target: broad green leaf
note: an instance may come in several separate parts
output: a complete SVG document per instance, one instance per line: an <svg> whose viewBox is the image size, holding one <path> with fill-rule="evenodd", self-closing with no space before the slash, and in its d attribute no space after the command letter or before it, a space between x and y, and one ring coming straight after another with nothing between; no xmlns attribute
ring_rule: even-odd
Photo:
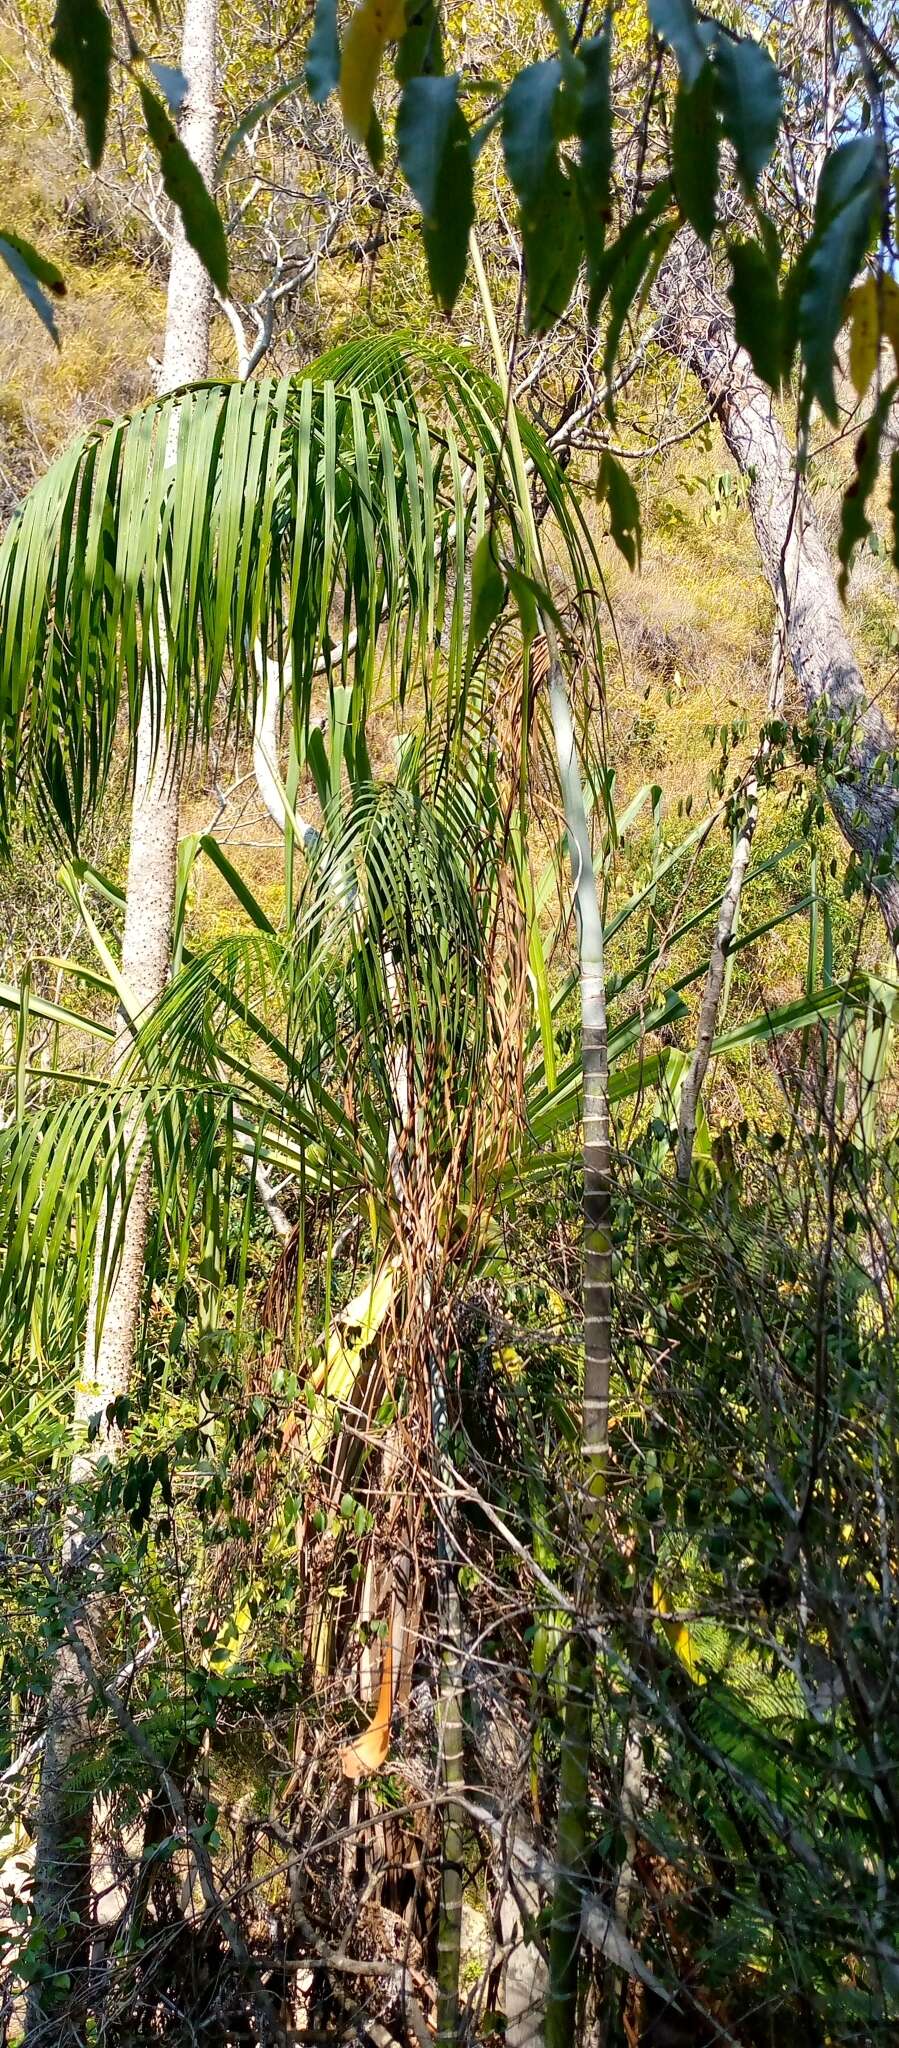
<svg viewBox="0 0 899 2048"><path fill-rule="evenodd" d="M307 50L305 69L306 81L310 95L314 102L321 104L336 90L340 79L341 58L338 33L336 0L316 0L313 28Z"/></svg>
<svg viewBox="0 0 899 2048"><path fill-rule="evenodd" d="M757 375L775 391L780 388L782 356L781 310L777 282L764 251L757 242L733 242L727 244L732 270L732 280L727 292L733 306L737 340L749 355Z"/></svg>
<svg viewBox="0 0 899 2048"><path fill-rule="evenodd" d="M777 69L767 51L753 39L734 40L722 30L715 39L714 56L720 109L726 133L733 144L745 188L751 193L771 156L777 137L782 108L780 79Z"/></svg>
<svg viewBox="0 0 899 2048"><path fill-rule="evenodd" d="M844 319L847 296L871 240L880 194L879 172L876 145L871 137L859 136L839 147L826 161L818 187L813 235L805 263L798 308L798 329L806 375L805 407L815 398L835 425L839 418L834 381L835 344Z"/></svg>
<svg viewBox="0 0 899 2048"><path fill-rule="evenodd" d="M481 537L474 554L471 573L471 623L470 628L472 643L476 648L483 642L502 610L505 601L506 587L504 578L494 556L491 531L487 530Z"/></svg>
<svg viewBox="0 0 899 2048"><path fill-rule="evenodd" d="M868 516L867 503L878 476L881 439L891 408L899 390L899 379L893 379L881 392L871 418L863 429L856 442L854 475L842 499L838 554L841 565L839 584L841 596L845 599L850 567L855 549L872 532L872 522Z"/></svg>
<svg viewBox="0 0 899 2048"><path fill-rule="evenodd" d="M641 535L639 497L632 481L619 461L606 449L602 454L597 491L608 507L612 538L632 570L638 565L641 553Z"/></svg>
<svg viewBox="0 0 899 2048"><path fill-rule="evenodd" d="M658 35L674 51L684 84L690 89L695 86L706 60L706 49L700 30L700 25L691 0L649 0L649 14L652 25Z"/></svg>
<svg viewBox="0 0 899 2048"><path fill-rule="evenodd" d="M450 312L465 276L469 233L474 217L474 191L469 129L458 103L458 75L447 77L415 77L405 86L397 115L396 136L399 160L407 182L423 213L423 235L432 290L440 306Z"/></svg>
<svg viewBox="0 0 899 2048"><path fill-rule="evenodd" d="M539 198L552 165L557 159L556 110L561 81L559 60L552 58L529 65L519 72L506 93L502 114L503 148L508 175L520 203L527 204Z"/></svg>
<svg viewBox="0 0 899 2048"><path fill-rule="evenodd" d="M710 63L706 63L691 89L682 82L678 88L672 130L672 150L675 190L682 213L704 242L709 243L715 226L720 132L715 76Z"/></svg>
<svg viewBox="0 0 899 2048"><path fill-rule="evenodd" d="M405 29L398 46L395 64L395 75L401 86L418 76L442 76L444 69L444 56L442 44L440 12L437 0L408 0Z"/></svg>
<svg viewBox="0 0 899 2048"><path fill-rule="evenodd" d="M110 101L110 69L112 58L112 36L109 18L99 0L58 0L53 22L54 31L50 46L50 53L71 76L73 109L83 125L90 165L96 169L102 161Z"/></svg>
<svg viewBox="0 0 899 2048"><path fill-rule="evenodd" d="M241 144L254 130L265 116L299 91L303 83L304 72L297 72L281 82L273 91L250 106L232 130L223 149L217 168L217 181L221 178L233 160ZM333 83L327 90L331 90L336 86L339 67L339 53L337 53ZM310 94L313 99L327 96L315 94L310 86ZM308 57L305 75L308 84Z"/></svg>
<svg viewBox="0 0 899 2048"><path fill-rule="evenodd" d="M228 290L228 255L224 228L219 212L204 183L202 176L179 137L166 110L142 80L140 93L148 135L158 155L166 194L179 211L187 240L196 251L218 291L225 297Z"/></svg>
<svg viewBox="0 0 899 2048"><path fill-rule="evenodd" d="M601 35L585 41L579 53L584 76L578 115L578 133L580 140L580 161L577 177L577 189L582 219L589 279L591 283L602 254L609 216L613 155L609 36Z"/></svg>
<svg viewBox="0 0 899 2048"><path fill-rule="evenodd" d="M567 307L580 262L581 230L573 183L560 166L555 132L562 70L557 59L549 59L526 67L511 84L503 105L503 146L507 172L518 199L527 284L527 323L530 331L541 331Z"/></svg>
<svg viewBox="0 0 899 2048"><path fill-rule="evenodd" d="M59 336L52 302L46 295L39 281L32 264L24 252L31 247L16 236L15 241L4 233L0 238L0 257L15 279L23 293L47 330L55 344L59 348Z"/></svg>

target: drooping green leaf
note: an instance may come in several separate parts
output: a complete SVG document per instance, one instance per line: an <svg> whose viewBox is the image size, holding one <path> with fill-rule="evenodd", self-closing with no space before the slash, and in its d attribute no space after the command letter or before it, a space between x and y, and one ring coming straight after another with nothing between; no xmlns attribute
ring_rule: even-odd
<svg viewBox="0 0 899 2048"><path fill-rule="evenodd" d="M704 242L710 242L715 223L720 133L715 74L710 63L705 63L692 89L681 82L678 89L672 128L672 150L675 188L681 211Z"/></svg>
<svg viewBox="0 0 899 2048"><path fill-rule="evenodd" d="M759 377L775 391L780 387L783 349L781 327L781 310L777 279L770 266L766 254L758 243L731 241L727 246L733 274L728 293L734 310L736 337L741 346L745 348Z"/></svg>
<svg viewBox="0 0 899 2048"><path fill-rule="evenodd" d="M734 147L744 187L751 193L770 158L776 141L782 106L780 78L775 64L763 46L751 38L736 40L720 30L713 49L720 109L726 133Z"/></svg>
<svg viewBox="0 0 899 2048"><path fill-rule="evenodd" d="M835 344L843 322L847 297L871 239L880 195L879 168L875 142L868 136L858 136L842 145L827 158L818 187L813 234L804 267L798 314L798 328L806 379L805 406L816 398L828 418L837 423L838 411L834 380Z"/></svg>
<svg viewBox="0 0 899 2048"><path fill-rule="evenodd" d="M610 66L610 42L608 36L602 35L587 39L579 53L584 73L577 127L580 143L580 161L577 178L577 189L582 220L589 282L594 278L603 250L609 214L613 153Z"/></svg>
<svg viewBox="0 0 899 2048"><path fill-rule="evenodd" d="M365 146L370 162L377 173L382 169L385 157L385 141L383 127L376 107L372 104L365 140Z"/></svg>
<svg viewBox="0 0 899 2048"><path fill-rule="evenodd" d="M598 491L608 508L612 538L632 570L637 566L641 555L641 532L639 498L633 483L620 462L606 449L602 453L598 482Z"/></svg>
<svg viewBox="0 0 899 2048"><path fill-rule="evenodd" d="M706 49L700 30L700 25L691 0L649 0L649 16L657 35L674 51L684 85L690 90L696 83L706 60Z"/></svg>
<svg viewBox="0 0 899 2048"><path fill-rule="evenodd" d="M226 296L228 288L228 255L224 228L221 217L197 167L179 137L165 108L142 80L140 94L148 134L159 158L165 192L180 212L186 238L199 256L219 292Z"/></svg>
<svg viewBox="0 0 899 2048"><path fill-rule="evenodd" d="M73 108L83 126L90 164L96 169L103 157L110 100L110 69L112 57L112 36L109 18L99 0L58 0L53 26L54 31L50 46L51 54L71 76Z"/></svg>
<svg viewBox="0 0 899 2048"><path fill-rule="evenodd" d="M405 86L397 116L396 137L400 163L407 182L423 213L423 234L431 286L438 303L447 311L451 310L464 279L470 230L474 217L474 187L469 128L458 102L459 77L415 77Z"/></svg>
<svg viewBox="0 0 899 2048"><path fill-rule="evenodd" d="M436 0L408 0L405 30L398 45L395 63L395 75L401 86L416 76L441 76L444 70L444 58L439 7Z"/></svg>
<svg viewBox="0 0 899 2048"><path fill-rule="evenodd" d="M308 85L308 59L306 73L298 72L281 81L273 91L251 105L230 132L220 157L217 170L217 181L221 178L233 160L241 144L267 115L300 90L305 74ZM311 97L316 98L316 94L310 88Z"/></svg>
<svg viewBox="0 0 899 2048"><path fill-rule="evenodd" d="M557 152L555 116L561 81L561 69L557 59L547 59L524 68L513 81L505 97L502 117L503 149L508 174L519 201L524 204L538 199Z"/></svg>
<svg viewBox="0 0 899 2048"><path fill-rule="evenodd" d="M527 323L530 331L541 331L567 307L580 261L581 231L573 183L559 163L556 128L561 72L559 60L549 59L524 68L509 87L503 106L503 145L507 171L519 202L527 286Z"/></svg>
<svg viewBox="0 0 899 2048"><path fill-rule="evenodd" d="M637 283L645 265L645 252L643 248L653 228L670 204L673 195L670 180L664 179L655 187L640 212L631 216L615 241L605 249L590 293L590 319L595 320L602 306L603 300L621 270L631 269L640 251L640 259L637 271Z"/></svg>
<svg viewBox="0 0 899 2048"><path fill-rule="evenodd" d="M1 234L0 239L0 257L16 280L21 290L47 330L55 344L59 348L59 336L52 301L46 296L34 265L25 252L29 251L45 271L48 266L22 238ZM63 283L52 287L60 295L66 289Z"/></svg>
<svg viewBox="0 0 899 2048"><path fill-rule="evenodd" d="M878 477L881 440L886 422L899 390L899 379L894 378L882 390L870 419L859 436L856 444L854 473L842 500L838 555L841 566L839 585L841 596L845 599L849 573L855 549L873 530L866 505Z"/></svg>
<svg viewBox="0 0 899 2048"><path fill-rule="evenodd" d="M472 561L470 631L473 646L477 647L483 642L502 610L505 601L506 589L505 581L494 554L492 533L489 529L481 536Z"/></svg>
<svg viewBox="0 0 899 2048"><path fill-rule="evenodd" d="M647 208L639 218L640 230L629 242L612 274L608 323L603 356L604 373L611 384L620 339L625 323L633 311L639 310L675 230L675 223L669 219L650 219ZM609 404L610 417L614 417L614 403L610 395ZM625 241L626 229L619 239L619 244Z"/></svg>
<svg viewBox="0 0 899 2048"><path fill-rule="evenodd" d="M306 56L305 73L308 90L314 102L321 104L337 89L340 77L341 56L338 33L336 0L316 0L314 22Z"/></svg>

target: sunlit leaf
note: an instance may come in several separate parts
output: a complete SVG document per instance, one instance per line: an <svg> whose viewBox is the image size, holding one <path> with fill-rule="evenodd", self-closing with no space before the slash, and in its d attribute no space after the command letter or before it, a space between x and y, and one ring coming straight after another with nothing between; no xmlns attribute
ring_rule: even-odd
<svg viewBox="0 0 899 2048"><path fill-rule="evenodd" d="M608 507L612 538L632 570L638 565L641 552L641 532L639 498L633 482L620 462L606 448L601 458L597 491Z"/></svg>
<svg viewBox="0 0 899 2048"><path fill-rule="evenodd" d="M691 0L649 0L649 14L653 27L662 40L674 51L684 84L690 89L696 84L706 59L706 48L702 38L698 19Z"/></svg>

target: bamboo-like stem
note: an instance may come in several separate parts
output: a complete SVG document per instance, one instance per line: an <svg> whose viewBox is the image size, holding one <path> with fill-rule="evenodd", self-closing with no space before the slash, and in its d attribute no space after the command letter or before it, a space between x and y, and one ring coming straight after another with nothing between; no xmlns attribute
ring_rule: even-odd
<svg viewBox="0 0 899 2048"><path fill-rule="evenodd" d="M464 1646L457 1560L449 1520L452 1511L447 1492L437 1537L438 1605L440 1635L440 1667L438 1720L438 1774L444 1794L440 1897L437 1934L437 2048L453 2048L458 2039L462 1909L464 1881L464 1810L459 1801L464 1790L464 1729L462 1707L464 1676ZM432 1440L439 1479L450 1479L446 1448L448 1422L444 1371L432 1341L428 1343L428 1369Z"/></svg>
<svg viewBox="0 0 899 2048"><path fill-rule="evenodd" d="M583 1217L584 1376L582 1450L588 1510L584 1532L586 1548L579 1603L585 1615L590 1605L591 1549L596 1537L606 1474L611 1347L611 1167L608 1085L608 1047L602 919L574 728L554 621L545 608L540 619L549 654L551 716L566 825L577 922L584 1092ZM593 1710L595 1701L595 1655L588 1631L576 1629L570 1642L564 1726L560 1762L557 1874L550 1929L550 1965L545 2037L547 2048L570 2048L576 2036L581 1906L585 1884ZM507 408L507 430L525 530L536 564L541 554L526 465L497 321L476 236L471 237L471 255L482 307Z"/></svg>

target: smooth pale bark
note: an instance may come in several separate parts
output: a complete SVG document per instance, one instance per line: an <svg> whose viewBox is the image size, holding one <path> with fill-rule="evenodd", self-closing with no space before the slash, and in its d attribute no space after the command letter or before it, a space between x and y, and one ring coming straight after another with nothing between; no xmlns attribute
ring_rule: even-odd
<svg viewBox="0 0 899 2048"><path fill-rule="evenodd" d="M79 1783L80 1756L89 1737L88 1697L80 1664L70 1643L64 1641L55 1655L36 1820L33 1916L46 1933L48 1964L61 1970L74 1964L72 2034L67 2036L65 2015L44 2012L45 1994L39 1982L28 1995L27 2043L80 2037L81 1973L88 1968L91 1800ZM131 1017L122 1013L114 1058L119 1067L132 1041L132 1024L163 995L170 968L178 850L179 780L154 727L149 700L145 699L139 724L122 953L122 976L131 998ZM113 1233L121 1235L121 1254L104 1307L97 1267L89 1312L83 1376L76 1398L74 1418L76 1445L69 1476L76 1492L94 1477L102 1459L115 1459L116 1435L107 1418L110 1405L128 1392L144 1291L151 1172L147 1161L140 1170L125 1215L110 1218ZM186 240L179 216L175 221L160 393L207 376L213 300L208 273ZM180 62L190 86L181 121L181 136L209 186L215 171L217 0L186 0ZM62 1544L62 1580L86 1597L83 1648L89 1656L102 1623L102 1592L90 1589L93 1548L89 1522L77 1500L68 1509ZM140 1142L136 1124L128 1139Z"/></svg>
<svg viewBox="0 0 899 2048"><path fill-rule="evenodd" d="M828 800L847 843L866 861L884 859L886 871L872 876L872 885L894 949L899 928L899 793L882 780L884 761L896 757L897 736L868 697L850 639L829 553L817 525L811 500L779 421L772 396L755 373L746 352L738 347L729 313L713 287L705 254L692 236L681 241L658 289L664 307L657 334L662 344L694 372L721 427L725 442L747 482L749 507L764 570L785 626L786 651L809 713L820 708L847 726L846 757L827 781Z"/></svg>

